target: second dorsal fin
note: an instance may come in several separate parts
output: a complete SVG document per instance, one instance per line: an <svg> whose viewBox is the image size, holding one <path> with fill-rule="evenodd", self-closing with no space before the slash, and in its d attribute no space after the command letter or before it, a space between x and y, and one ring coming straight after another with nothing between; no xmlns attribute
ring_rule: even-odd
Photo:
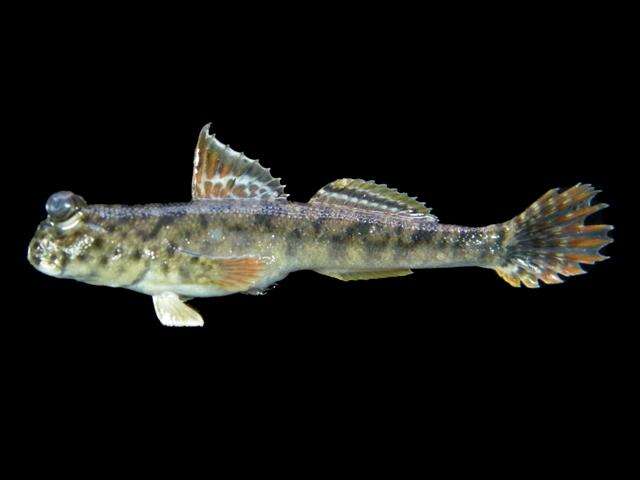
<svg viewBox="0 0 640 480"><path fill-rule="evenodd" d="M323 203L350 206L357 208L424 217L436 222L438 218L430 214L431 209L427 208L424 204L409 196L385 185L376 184L375 182L358 179L339 179L327 185L321 189L310 199L309 203Z"/></svg>
<svg viewBox="0 0 640 480"><path fill-rule="evenodd" d="M218 141L214 136L209 134L210 124L206 124L201 131L196 148L192 181L192 199L197 200L224 198L252 198L268 200L286 200L287 196L284 192L284 186L280 183L280 179L272 176L269 170L261 166L257 161L250 159L243 154L235 151Z"/></svg>

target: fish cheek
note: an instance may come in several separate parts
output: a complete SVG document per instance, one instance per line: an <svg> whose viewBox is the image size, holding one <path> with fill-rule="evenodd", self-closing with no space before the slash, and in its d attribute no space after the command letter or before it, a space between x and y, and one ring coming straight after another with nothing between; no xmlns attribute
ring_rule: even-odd
<svg viewBox="0 0 640 480"><path fill-rule="evenodd" d="M61 270L61 273L64 274L69 263L69 258L67 254L63 251L58 252L59 261L58 259Z"/></svg>
<svg viewBox="0 0 640 480"><path fill-rule="evenodd" d="M66 260L65 263L64 276L82 280L91 276L94 269L90 267L92 257L85 253L73 256L65 253Z"/></svg>
<svg viewBox="0 0 640 480"><path fill-rule="evenodd" d="M62 257L60 261L64 263L64 275L70 277L77 277L78 279L93 278L100 267L105 269L110 259L104 258L103 251L105 247L105 240L100 236L95 236L89 231L78 230L70 233L63 239L61 239L62 247L59 252Z"/></svg>

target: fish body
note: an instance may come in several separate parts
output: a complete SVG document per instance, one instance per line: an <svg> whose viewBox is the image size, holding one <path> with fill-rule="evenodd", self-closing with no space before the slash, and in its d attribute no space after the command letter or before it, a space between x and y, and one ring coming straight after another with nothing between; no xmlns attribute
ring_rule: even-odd
<svg viewBox="0 0 640 480"><path fill-rule="evenodd" d="M470 266L491 268L512 285L538 286L538 282L559 283L559 276L582 273L579 263L592 263L606 258L597 251L612 240L607 235L609 225L584 225L584 218L607 205L589 205L596 192L590 185L578 185L565 191L551 190L518 217L506 222L481 228L441 224L422 203L385 186L356 179L342 179L325 186L307 204L288 201L278 180L259 164L219 143L204 127L196 149L192 184L193 202L134 206L112 205L87 205L82 198L67 191L54 194L47 203L48 218L42 222L29 246L28 259L39 270L53 276L76 279L86 283L131 289L152 296L158 317L165 325L202 325L202 317L183 302L189 298L227 295L240 292L258 294L293 271L310 270L342 280L359 280L408 275L413 269Z"/></svg>
<svg viewBox="0 0 640 480"><path fill-rule="evenodd" d="M479 228L444 225L431 221L339 206L319 206L289 202L219 200L165 205L123 206L93 205L83 209L84 228L71 239L74 247L59 251L60 275L92 283L128 288L152 295L166 290L193 297L225 295L242 291L241 287L220 289L213 282L207 259L259 257L264 264L260 279L252 285L253 289L265 288L295 270L312 270L332 273L478 265L492 263L502 235L499 226Z"/></svg>

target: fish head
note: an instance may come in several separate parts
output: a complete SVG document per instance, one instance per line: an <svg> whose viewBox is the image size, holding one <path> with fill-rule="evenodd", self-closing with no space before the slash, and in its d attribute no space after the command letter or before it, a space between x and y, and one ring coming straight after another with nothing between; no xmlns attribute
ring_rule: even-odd
<svg viewBox="0 0 640 480"><path fill-rule="evenodd" d="M88 206L83 198L68 191L61 191L50 196L46 203L47 217L39 225L29 245L27 254L28 260L36 269L43 273L56 277L77 277L82 275L82 259L93 242L94 238L86 221L84 209Z"/></svg>

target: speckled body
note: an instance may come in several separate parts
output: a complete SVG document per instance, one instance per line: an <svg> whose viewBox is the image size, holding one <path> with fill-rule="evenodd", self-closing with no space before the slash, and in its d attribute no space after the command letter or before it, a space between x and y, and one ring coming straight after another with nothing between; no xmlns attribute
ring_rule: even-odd
<svg viewBox="0 0 640 480"><path fill-rule="evenodd" d="M67 246L59 250L56 258L62 268L58 276L75 278L90 283L127 288L149 294L171 291L189 297L226 295L236 291L220 288L213 283L216 273L208 259L249 256L261 258L266 267L251 289L262 290L296 270L308 270L342 272L479 265L489 267L496 264L504 231L502 226L476 228L445 225L418 217L335 206L252 200L213 200L179 204L132 206L91 205L82 209L82 223L65 242Z"/></svg>
<svg viewBox="0 0 640 480"><path fill-rule="evenodd" d="M613 227L609 225L585 225L585 218L608 205L590 203L598 192L590 185L578 184L566 190L551 189L518 216L503 223L482 227L465 227L441 224L425 204L395 189L370 180L342 178L323 186L307 203L290 202L279 178L274 178L266 167L216 140L207 125L201 130L195 150L190 203L131 206L88 205L83 198L67 190L52 194L46 204L47 218L40 224L28 248L28 261L41 272L56 277L71 278L92 284L126 288L150 295L159 320L165 326L203 326L203 317L185 303L191 297L221 296L241 292L258 294L293 271L310 270L344 281L407 276L413 269L470 266L490 267L511 286L539 287L539 283L562 283L560 276L584 274L580 264L592 264L605 259L599 250L613 240L606 235Z"/></svg>

